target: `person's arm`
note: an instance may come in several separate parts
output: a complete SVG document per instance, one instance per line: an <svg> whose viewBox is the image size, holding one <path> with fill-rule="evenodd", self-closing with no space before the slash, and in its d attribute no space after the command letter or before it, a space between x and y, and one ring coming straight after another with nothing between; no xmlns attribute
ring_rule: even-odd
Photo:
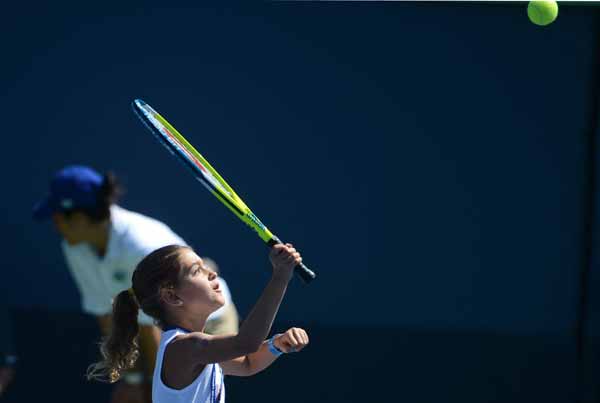
<svg viewBox="0 0 600 403"><path fill-rule="evenodd" d="M123 374L122 381L116 384L112 391L110 402L113 403L120 403L124 402L133 403L144 403L144 391L143 386L145 379L143 371L139 366L139 361L136 361L136 366L128 370ZM109 335L112 327L112 315L105 315L96 316L102 335L105 337Z"/></svg>
<svg viewBox="0 0 600 403"><path fill-rule="evenodd" d="M173 354L182 365L185 360L188 367L228 361L238 357L245 356L258 351L269 332L292 275L294 267L302 261L298 252L290 245L279 244L274 246L269 254L273 267L272 277L250 313L244 321L237 335L213 336L198 332L188 334L171 343L166 353Z"/></svg>
<svg viewBox="0 0 600 403"><path fill-rule="evenodd" d="M5 367L0 367L0 398L8 386L12 381L14 377L15 372L13 367L9 366Z"/></svg>
<svg viewBox="0 0 600 403"><path fill-rule="evenodd" d="M110 333L112 322L112 318L110 314L104 314L106 315L101 315L96 317L98 322L101 333L103 337L106 337L110 335Z"/></svg>
<svg viewBox="0 0 600 403"><path fill-rule="evenodd" d="M138 340L140 355L140 363L142 364L145 377L148 380L152 379L155 363L156 356L161 337L161 333L160 329L153 325L140 324L140 330Z"/></svg>
<svg viewBox="0 0 600 403"><path fill-rule="evenodd" d="M140 353L152 358L152 364L156 353L158 344L160 340L160 331L155 326L145 325L140 325L139 329L139 345ZM112 323L112 315L102 315L97 317L100 329L103 336L106 337L110 334ZM127 372L136 373L142 369L138 365ZM137 360L135 364L138 364Z"/></svg>
<svg viewBox="0 0 600 403"><path fill-rule="evenodd" d="M310 342L307 334L303 329L297 328L292 328L283 334L273 336L272 341L273 346L269 346L271 339L264 341L258 351L238 358L220 363L226 375L243 376L251 376L267 368L277 359L280 354L287 353L299 352Z"/></svg>

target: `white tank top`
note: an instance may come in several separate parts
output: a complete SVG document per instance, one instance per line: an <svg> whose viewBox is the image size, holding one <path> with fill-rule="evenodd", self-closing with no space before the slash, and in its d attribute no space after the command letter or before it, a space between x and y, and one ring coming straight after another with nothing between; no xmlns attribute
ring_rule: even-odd
<svg viewBox="0 0 600 403"><path fill-rule="evenodd" d="M156 359L156 364L153 377L152 392L152 399L153 403L225 403L225 391L223 369L217 364L208 364L192 383L182 389L177 390L169 387L163 383L161 375L164 353L169 344L177 335L189 333L181 328L176 328L162 332Z"/></svg>

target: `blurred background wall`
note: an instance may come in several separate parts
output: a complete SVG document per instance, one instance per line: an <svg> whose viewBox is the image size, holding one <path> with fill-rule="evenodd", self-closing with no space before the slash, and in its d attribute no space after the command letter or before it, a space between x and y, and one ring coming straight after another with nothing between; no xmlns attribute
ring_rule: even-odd
<svg viewBox="0 0 600 403"><path fill-rule="evenodd" d="M121 205L165 221L202 254L219 262L242 316L248 312L268 277L267 249L154 141L131 112L129 102L142 97L172 122L214 165L272 231L296 245L320 278L307 288L295 281L278 316L276 330L293 324L308 328L313 343L304 353L283 360L255 378L228 380L229 401L343 401L478 402L573 401L577 395L577 338L582 270L590 270L586 318L585 381L580 387L586 402L599 399L600 371L596 363L599 292L592 213L597 104L598 9L584 6L562 6L557 22L543 29L528 22L524 4L344 3L301 2L198 4L190 8L146 3L48 3L11 5L0 28L3 126L2 242L5 250L1 291L14 316L20 361L16 381L5 397L8 403L60 399L106 402L108 388L83 381L84 368L97 357L95 320L80 313L78 295L63 261L57 236L50 225L31 221L31 206L45 194L52 173L66 164L81 163L118 174L128 191Z"/></svg>

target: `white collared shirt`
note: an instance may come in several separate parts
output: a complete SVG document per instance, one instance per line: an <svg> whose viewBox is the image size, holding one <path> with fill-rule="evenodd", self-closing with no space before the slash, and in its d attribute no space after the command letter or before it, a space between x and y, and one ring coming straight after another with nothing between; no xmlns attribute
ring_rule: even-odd
<svg viewBox="0 0 600 403"><path fill-rule="evenodd" d="M112 313L112 299L120 292L131 287L131 278L136 266L146 255L159 248L171 244L186 245L185 241L176 234L165 224L152 218L112 205L111 210L111 225L107 249L104 257L99 257L90 245L86 243L70 245L64 240L62 246L68 266L80 292L83 312L98 316ZM139 322L143 324L152 324L154 320L140 312Z"/></svg>
<svg viewBox="0 0 600 403"><path fill-rule="evenodd" d="M120 292L131 287L131 281L133 272L138 263L146 256L158 248L172 244L186 245L185 241L176 234L162 222L135 212L113 205L111 209L111 225L107 249L104 257L99 257L90 245L86 243L70 245L64 240L62 246L68 267L80 293L82 308L84 312L97 316L112 314L112 300ZM219 277L220 286L222 290L226 305L232 302L230 291L225 280ZM153 323L153 319L140 311L139 323L148 325ZM224 306L209 315L208 320L218 319L225 311Z"/></svg>

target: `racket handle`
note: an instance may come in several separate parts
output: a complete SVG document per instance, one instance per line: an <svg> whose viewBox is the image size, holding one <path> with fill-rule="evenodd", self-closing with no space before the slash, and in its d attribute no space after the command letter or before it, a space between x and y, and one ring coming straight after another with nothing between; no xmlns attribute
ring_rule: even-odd
<svg viewBox="0 0 600 403"><path fill-rule="evenodd" d="M305 265L301 262L300 264L295 267L295 272L301 279L306 285L316 278L316 274Z"/></svg>
<svg viewBox="0 0 600 403"><path fill-rule="evenodd" d="M295 267L294 271L303 282L304 284L308 284L316 278L316 274L311 270L302 262ZM281 240L275 236L268 241L268 246L272 247L277 244L282 244Z"/></svg>

